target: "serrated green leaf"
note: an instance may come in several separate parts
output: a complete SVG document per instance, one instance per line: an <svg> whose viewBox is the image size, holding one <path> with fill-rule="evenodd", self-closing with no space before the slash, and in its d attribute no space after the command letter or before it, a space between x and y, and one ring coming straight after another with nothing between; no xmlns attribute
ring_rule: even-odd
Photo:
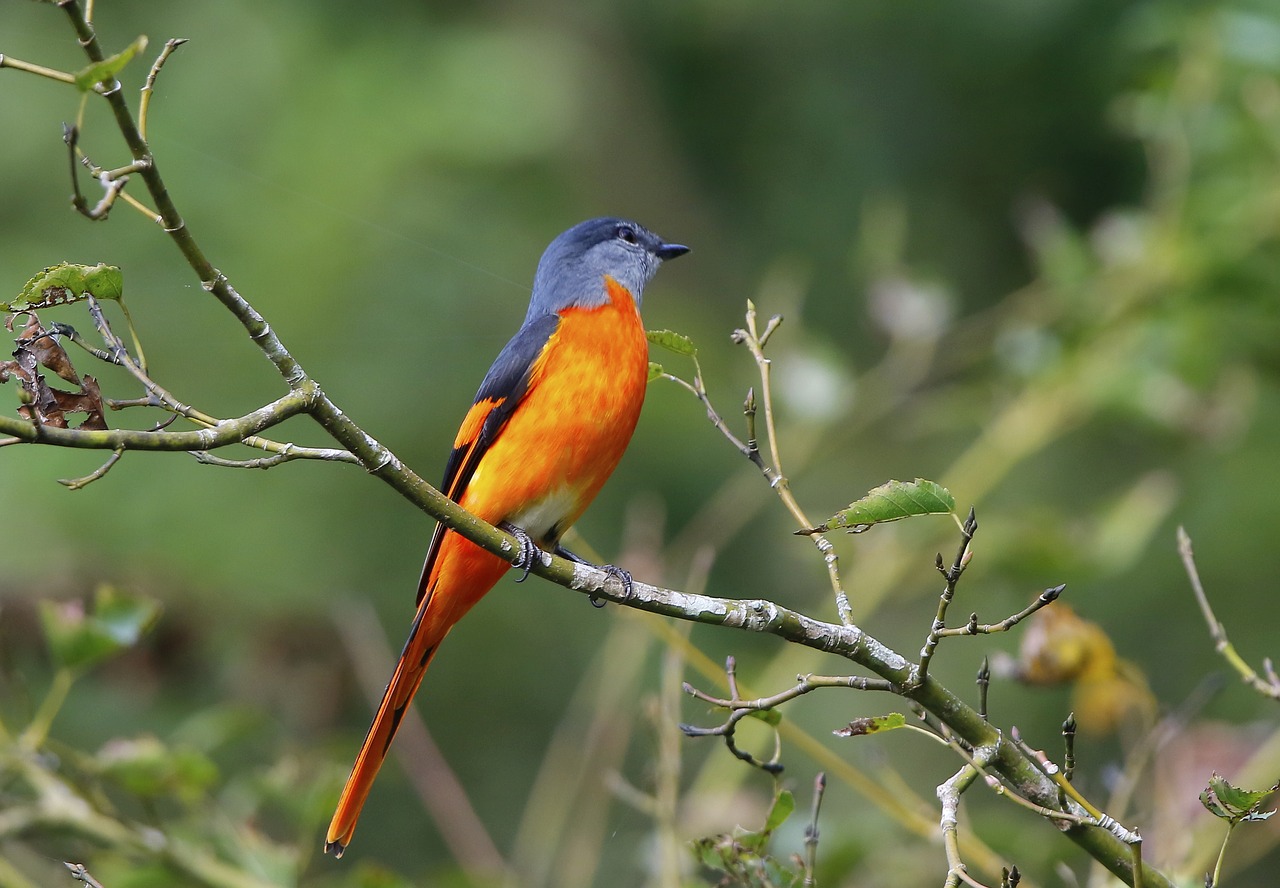
<svg viewBox="0 0 1280 888"><path fill-rule="evenodd" d="M665 370L662 365L654 362L649 362L648 369L648 381L651 382L665 375Z"/></svg>
<svg viewBox="0 0 1280 888"><path fill-rule="evenodd" d="M787 790L781 790L774 801L766 820L764 831L770 833L776 831L790 816L794 812L796 804L793 794Z"/></svg>
<svg viewBox="0 0 1280 888"><path fill-rule="evenodd" d="M670 330L650 330L645 333L649 342L664 348L677 354L687 356L692 356L696 354L697 350L690 338Z"/></svg>
<svg viewBox="0 0 1280 888"><path fill-rule="evenodd" d="M67 263L61 263L46 268L28 281L16 299L10 302L0 302L0 309L12 312L30 311L81 300L88 293L101 300L122 300L123 280L120 268L100 263L92 266Z"/></svg>
<svg viewBox="0 0 1280 888"><path fill-rule="evenodd" d="M75 85L82 92L91 91L98 82L111 79L131 61L133 57L146 48L148 41L146 35L141 35L123 50L99 62L93 63L75 74Z"/></svg>
<svg viewBox="0 0 1280 888"><path fill-rule="evenodd" d="M877 524L923 515L942 514L955 514L955 500L948 490L934 482L919 478L909 482L891 480L873 490L822 524L800 533L819 533L842 527L851 533L859 533Z"/></svg>
<svg viewBox="0 0 1280 888"><path fill-rule="evenodd" d="M1234 808L1241 811L1246 811L1255 807L1271 790L1247 790L1230 784L1223 776L1214 773L1209 782L1209 787L1223 804L1230 808Z"/></svg>
<svg viewBox="0 0 1280 888"><path fill-rule="evenodd" d="M1267 796L1276 791L1280 784L1261 790L1248 790L1235 786L1215 772L1211 777L1208 786L1199 796L1201 802L1208 811L1215 816L1233 823L1265 821L1276 811L1262 812L1257 809Z"/></svg>
<svg viewBox="0 0 1280 888"><path fill-rule="evenodd" d="M1206 788L1199 794L1199 799L1203 806L1214 816L1229 821L1233 819L1233 814L1223 806L1221 804L1210 790Z"/></svg>
<svg viewBox="0 0 1280 888"><path fill-rule="evenodd" d="M96 591L92 610L87 614L79 601L70 603L42 601L40 605L42 623L52 656L59 666L70 669L85 669L136 644L154 624L159 615L160 607L157 601L128 595L108 586L103 586Z"/></svg>
<svg viewBox="0 0 1280 888"><path fill-rule="evenodd" d="M753 710L748 713L748 716L762 721L771 726L777 727L782 722L782 715L780 711L775 709L768 709L766 710Z"/></svg>

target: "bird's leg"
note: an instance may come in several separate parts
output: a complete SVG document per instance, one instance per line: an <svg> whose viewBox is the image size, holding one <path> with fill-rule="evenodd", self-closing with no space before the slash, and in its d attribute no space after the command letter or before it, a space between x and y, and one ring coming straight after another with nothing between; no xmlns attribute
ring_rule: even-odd
<svg viewBox="0 0 1280 888"><path fill-rule="evenodd" d="M633 577L629 571L612 564L596 565L584 558L558 544L553 553L575 563L593 567L602 570L610 576L619 581L623 589L623 599L629 598L632 593L633 585ZM603 607L605 603L593 594L589 599L594 607Z"/></svg>
<svg viewBox="0 0 1280 888"><path fill-rule="evenodd" d="M533 566L537 563L540 551L529 534L522 528L508 522L502 522L497 526L516 538L520 546L520 552L518 557L513 563L513 567L523 572L516 582L521 583L527 578Z"/></svg>

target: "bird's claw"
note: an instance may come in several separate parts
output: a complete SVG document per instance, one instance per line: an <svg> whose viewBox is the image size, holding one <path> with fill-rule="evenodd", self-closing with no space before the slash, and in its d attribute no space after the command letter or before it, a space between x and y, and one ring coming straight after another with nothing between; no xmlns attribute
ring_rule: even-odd
<svg viewBox="0 0 1280 888"><path fill-rule="evenodd" d="M498 527L515 537L519 544L520 550L518 557L513 561L513 567L522 572L516 582L521 583L526 579L539 559L540 551L530 536L524 529L512 524L503 521Z"/></svg>
<svg viewBox="0 0 1280 888"><path fill-rule="evenodd" d="M625 569L611 564L600 565L600 569L619 582L622 587L622 597L624 601L631 597L634 583L632 574ZM597 596L592 595L589 599L592 605L598 608L604 606L605 602Z"/></svg>

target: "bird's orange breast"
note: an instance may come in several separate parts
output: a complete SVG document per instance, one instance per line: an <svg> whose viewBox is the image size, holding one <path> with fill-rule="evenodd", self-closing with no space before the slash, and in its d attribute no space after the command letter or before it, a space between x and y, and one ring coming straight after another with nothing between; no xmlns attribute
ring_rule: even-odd
<svg viewBox="0 0 1280 888"><path fill-rule="evenodd" d="M611 278L605 278L609 302L599 307L565 309L558 327L532 369L529 386L522 401L478 467L460 501L465 508L492 523L509 520L527 530L538 541L552 541L580 516L615 468L631 438L639 416L647 381L648 347L639 313L630 292Z"/></svg>

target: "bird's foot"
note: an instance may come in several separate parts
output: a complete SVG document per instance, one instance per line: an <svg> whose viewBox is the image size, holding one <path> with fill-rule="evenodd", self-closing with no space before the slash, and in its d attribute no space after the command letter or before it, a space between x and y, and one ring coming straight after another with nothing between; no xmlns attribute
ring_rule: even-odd
<svg viewBox="0 0 1280 888"><path fill-rule="evenodd" d="M522 572L516 582L521 583L527 578L533 566L539 561L540 551L529 534L522 528L507 522L502 522L497 526L516 538L520 547L519 555L513 562L513 567Z"/></svg>
<svg viewBox="0 0 1280 888"><path fill-rule="evenodd" d="M631 596L633 588L633 578L631 572L612 564L597 565L561 546L557 546L554 553L576 563L594 567L603 571L618 581L622 587L624 600ZM604 606L605 602L595 595L591 595L589 599L592 605L598 608Z"/></svg>

